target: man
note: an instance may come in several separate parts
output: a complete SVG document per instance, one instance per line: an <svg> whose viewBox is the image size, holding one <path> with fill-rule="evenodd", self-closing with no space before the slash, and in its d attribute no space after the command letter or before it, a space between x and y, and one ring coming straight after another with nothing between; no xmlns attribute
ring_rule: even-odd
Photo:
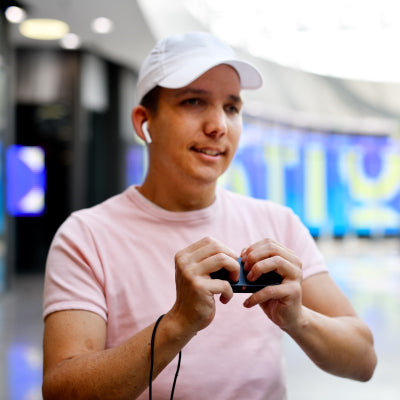
<svg viewBox="0 0 400 400"><path fill-rule="evenodd" d="M177 364L176 356L182 350L182 360L175 391L175 399L284 399L285 393L282 354L282 332L289 334L319 367L336 375L364 381L372 376L376 363L372 335L328 274L322 258L307 230L289 209L266 201L251 199L217 188L217 180L229 165L236 150L242 129L240 89L260 87L262 81L258 71L250 65L236 59L231 49L205 32L166 38L158 43L143 64L138 81L139 105L132 111L132 121L137 134L148 142L149 166L143 185L133 187L95 207L74 213L59 230L50 249L46 271L43 395L45 399L82 398L119 399L147 398L150 370L153 378L152 393L157 400L169 397ZM250 281L272 270L283 278L281 285L268 286L252 294L234 293L227 280L211 279L210 274L224 268L235 282L239 276L238 256L242 257Z"/></svg>

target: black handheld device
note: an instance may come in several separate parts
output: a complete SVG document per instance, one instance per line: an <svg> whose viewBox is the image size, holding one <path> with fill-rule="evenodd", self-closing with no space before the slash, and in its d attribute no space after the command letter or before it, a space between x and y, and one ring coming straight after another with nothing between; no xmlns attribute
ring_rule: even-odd
<svg viewBox="0 0 400 400"><path fill-rule="evenodd" d="M257 280L251 281L247 280L247 274L248 272L244 270L244 264L240 256L237 260L240 265L240 273L239 280L236 282L232 281L229 276L229 271L223 268L217 271L210 274L211 278L216 279L220 279L229 281L234 293L253 293L267 286L280 284L282 282L282 278L279 274L274 271L269 272L260 276Z"/></svg>

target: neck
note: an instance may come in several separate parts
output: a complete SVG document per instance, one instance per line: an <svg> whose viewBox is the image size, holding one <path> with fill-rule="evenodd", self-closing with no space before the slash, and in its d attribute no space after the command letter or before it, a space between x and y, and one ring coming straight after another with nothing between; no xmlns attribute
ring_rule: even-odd
<svg viewBox="0 0 400 400"><path fill-rule="evenodd" d="M208 185L205 188L203 184L198 187L182 190L182 187L174 187L170 185L155 187L146 180L142 186L137 187L138 191L149 200L160 207L170 211L174 211L178 212L199 210L209 206L215 201L215 194L216 184Z"/></svg>

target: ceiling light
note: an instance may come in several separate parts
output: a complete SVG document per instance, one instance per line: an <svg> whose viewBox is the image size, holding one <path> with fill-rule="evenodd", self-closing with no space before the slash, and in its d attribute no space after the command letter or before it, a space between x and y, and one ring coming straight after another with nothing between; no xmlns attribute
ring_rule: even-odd
<svg viewBox="0 0 400 400"><path fill-rule="evenodd" d="M73 50L71 49L76 49L80 47L81 43L81 39L80 38L77 34L71 33L67 33L65 36L60 39L60 44L63 48Z"/></svg>
<svg viewBox="0 0 400 400"><path fill-rule="evenodd" d="M33 39L42 40L55 40L60 39L68 33L69 29L68 25L64 22L59 20L51 19L28 19L23 22L20 26L20 31L23 36Z"/></svg>
<svg viewBox="0 0 400 400"><path fill-rule="evenodd" d="M15 6L9 6L5 11L5 16L7 20L11 23L18 24L20 23L26 18L26 14L25 10L19 7Z"/></svg>
<svg viewBox="0 0 400 400"><path fill-rule="evenodd" d="M110 33L113 29L114 24L113 23L110 19L104 17L101 17L94 19L91 25L93 31L100 34L106 34Z"/></svg>

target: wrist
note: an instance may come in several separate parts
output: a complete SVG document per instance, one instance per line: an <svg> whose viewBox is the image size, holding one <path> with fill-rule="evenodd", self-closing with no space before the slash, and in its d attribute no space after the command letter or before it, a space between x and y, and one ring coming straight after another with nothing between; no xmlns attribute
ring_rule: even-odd
<svg viewBox="0 0 400 400"><path fill-rule="evenodd" d="M312 316L311 315L311 310L303 306L301 306L297 317L293 319L290 323L283 327L282 326L282 330L288 334L293 338L304 334L304 333L310 325Z"/></svg>
<svg viewBox="0 0 400 400"><path fill-rule="evenodd" d="M182 347L195 336L197 332L190 323L183 318L177 313L172 309L164 315L162 323L162 328L166 336L168 341L173 342L182 343Z"/></svg>

